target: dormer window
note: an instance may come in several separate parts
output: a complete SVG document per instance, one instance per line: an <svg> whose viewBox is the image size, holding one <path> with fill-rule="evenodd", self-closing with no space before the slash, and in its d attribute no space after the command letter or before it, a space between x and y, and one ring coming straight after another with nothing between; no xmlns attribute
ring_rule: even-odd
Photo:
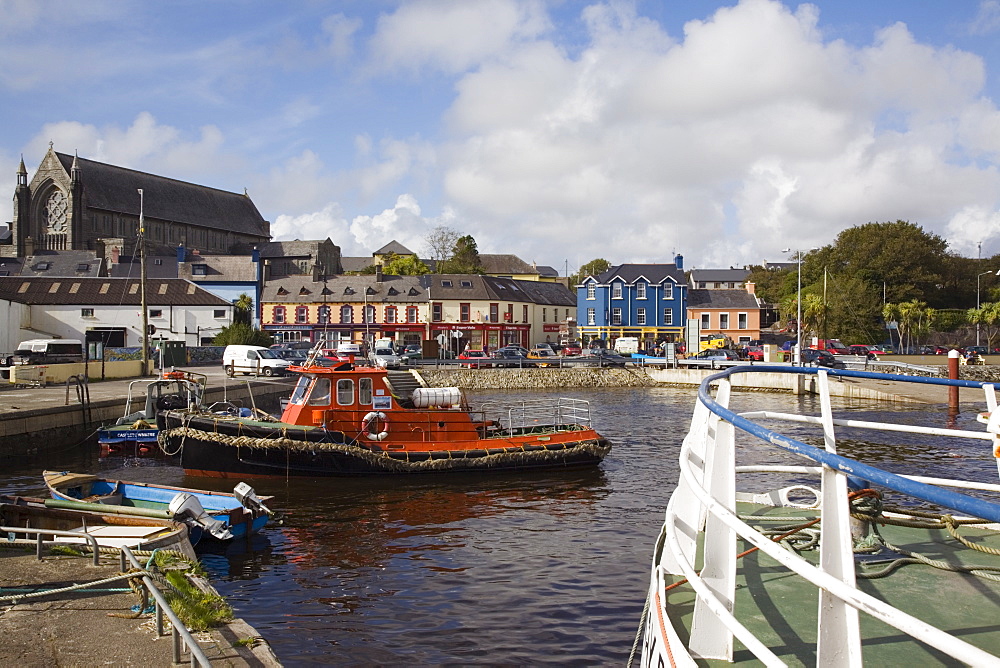
<svg viewBox="0 0 1000 668"><path fill-rule="evenodd" d="M459 285L463 288L472 288L473 286L472 282L468 280L462 280Z"/></svg>
<svg viewBox="0 0 1000 668"><path fill-rule="evenodd" d="M355 293L354 289L348 286L344 290L344 294L347 295L351 295L355 294Z"/></svg>
<svg viewBox="0 0 1000 668"><path fill-rule="evenodd" d="M415 288L410 288L408 292L409 297L410 296L415 296L419 295L419 291Z"/></svg>
<svg viewBox="0 0 1000 668"><path fill-rule="evenodd" d="M366 294L370 296L373 295L377 294L376 290L372 287L368 287L366 290Z"/></svg>
<svg viewBox="0 0 1000 668"><path fill-rule="evenodd" d="M449 289L453 285L451 280L442 280L441 283L442 287L449 287Z"/></svg>
<svg viewBox="0 0 1000 668"><path fill-rule="evenodd" d="M192 275L197 276L206 276L208 272L207 264L192 264Z"/></svg>
<svg viewBox="0 0 1000 668"><path fill-rule="evenodd" d="M386 293L390 296L395 296L399 294L398 289L397 291L394 287L390 287Z"/></svg>
<svg viewBox="0 0 1000 668"><path fill-rule="evenodd" d="M50 267L50 262L38 262L35 266L35 271L47 271Z"/></svg>
<svg viewBox="0 0 1000 668"><path fill-rule="evenodd" d="M307 288L303 287L301 287L299 293L300 296L305 296L311 294L311 293Z"/></svg>
<svg viewBox="0 0 1000 668"><path fill-rule="evenodd" d="M276 294L280 296L284 296L289 294L288 290L286 290L283 286L279 286L277 290Z"/></svg>

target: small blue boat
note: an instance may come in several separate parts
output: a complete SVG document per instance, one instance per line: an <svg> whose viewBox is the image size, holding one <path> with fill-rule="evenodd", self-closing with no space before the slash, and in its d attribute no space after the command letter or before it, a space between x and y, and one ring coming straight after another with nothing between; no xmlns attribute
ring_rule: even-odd
<svg viewBox="0 0 1000 668"><path fill-rule="evenodd" d="M232 493L201 490L149 483L105 479L94 475L68 472L44 471L43 478L52 498L67 503L66 508L80 508L86 505L116 506L124 513L138 516L174 519L185 522L191 528L197 528L207 536L222 541L243 538L258 532L268 523L272 513L266 505L273 497L258 497L252 488L245 483L238 484Z"/></svg>
<svg viewBox="0 0 1000 668"><path fill-rule="evenodd" d="M160 451L157 440L159 432L156 416L164 410L182 408L195 408L202 404L207 381L207 375L188 371L164 371L162 376L153 380L139 380L130 382L124 415L112 425L106 425L98 430L98 442L101 448L101 456L118 455L141 456L154 455ZM140 395L144 396L143 405L136 410Z"/></svg>

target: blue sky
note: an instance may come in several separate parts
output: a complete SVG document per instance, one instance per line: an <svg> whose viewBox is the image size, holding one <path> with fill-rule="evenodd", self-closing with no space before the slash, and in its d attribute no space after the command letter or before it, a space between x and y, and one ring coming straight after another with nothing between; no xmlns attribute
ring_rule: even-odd
<svg viewBox="0 0 1000 668"><path fill-rule="evenodd" d="M272 2L0 0L0 190L12 196L19 157L32 173L51 141L59 151L237 192L246 188L279 239L333 239L346 255L366 255L393 239L424 255L428 232L441 224L475 237L482 252L511 254L564 271L601 256L613 263L670 261L674 253L684 253L688 269L782 260L781 248L825 245L847 227L874 221L909 220L947 239L953 252L970 257L1000 254L1000 0L846 0L797 3L766 0L593 2L493 0L396 2L372 0Z"/></svg>

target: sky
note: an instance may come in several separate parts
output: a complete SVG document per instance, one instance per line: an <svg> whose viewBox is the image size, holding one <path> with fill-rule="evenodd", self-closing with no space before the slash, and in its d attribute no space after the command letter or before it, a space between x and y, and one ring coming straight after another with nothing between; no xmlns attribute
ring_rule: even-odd
<svg viewBox="0 0 1000 668"><path fill-rule="evenodd" d="M841 230L864 223L906 220L946 239L951 251L966 257L992 257L1000 248L1000 0L821 0L809 3L771 1L367 0L273 2L205 0L0 0L0 191L13 195L20 157L32 175L51 141L57 151L226 190L249 193L277 240L330 238L346 256L368 255L393 239L427 258L429 232L440 225L474 237L481 253L510 253L565 274L598 257L618 263L670 262L681 253L687 269L739 266L789 258L785 251L831 244ZM12 220L10 203L0 221Z"/></svg>

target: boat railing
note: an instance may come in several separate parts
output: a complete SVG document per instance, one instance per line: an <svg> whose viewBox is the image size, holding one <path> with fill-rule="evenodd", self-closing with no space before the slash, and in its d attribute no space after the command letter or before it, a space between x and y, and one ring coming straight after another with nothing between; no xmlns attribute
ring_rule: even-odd
<svg viewBox="0 0 1000 668"><path fill-rule="evenodd" d="M732 375L775 370L745 366L717 373L703 380L689 431L683 442L680 458L680 481L669 501L652 568L645 628L643 665L655 665L658 658L684 664L691 658L733 660L734 637L766 665L782 664L782 660L739 620L735 611L738 537L816 587L818 603L816 665L862 665L859 611L881 621L959 661L972 665L997 665L997 657L862 591L856 586L849 489L877 486L990 522L1000 522L1000 505L944 488L953 487L999 492L1000 485L894 474L836 454L836 428L898 431L929 436L981 440L991 448L1000 444L1000 413L993 384L934 378L920 378L858 371L784 367L785 373L816 374L822 413L817 417L762 411L739 414L729 409ZM839 419L833 417L828 383L829 375L983 388L990 417L986 432ZM737 500L762 500L737 493L737 475L765 472L801 477L820 475L812 505L821 514L818 567L743 521L736 513ZM686 578L696 595L687 650L666 612L667 591L680 578ZM766 465L736 466L736 451L763 444L809 459L807 466ZM815 424L822 435L823 446L808 445L756 423L763 419Z"/></svg>
<svg viewBox="0 0 1000 668"><path fill-rule="evenodd" d="M502 430L510 433L533 428L591 428L590 401L563 397L555 400L526 400L518 402L490 403L484 404L482 412L486 419L494 419Z"/></svg>

